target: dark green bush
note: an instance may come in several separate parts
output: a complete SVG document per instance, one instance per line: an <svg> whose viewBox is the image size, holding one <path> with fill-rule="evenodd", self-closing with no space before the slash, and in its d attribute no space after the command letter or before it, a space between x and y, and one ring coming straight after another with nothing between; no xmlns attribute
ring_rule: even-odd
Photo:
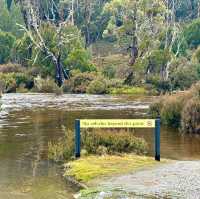
<svg viewBox="0 0 200 199"><path fill-rule="evenodd" d="M2 64L8 62L11 56L11 51L14 44L16 38L10 33L0 31L0 64Z"/></svg>
<svg viewBox="0 0 200 199"><path fill-rule="evenodd" d="M80 70L82 72L89 72L96 71L96 69L95 67L90 61L91 58L89 54L85 49L81 48L80 49L76 49L72 51L64 62L67 67L70 68L77 70Z"/></svg>
<svg viewBox="0 0 200 199"><path fill-rule="evenodd" d="M185 58L181 58L179 59L173 63L173 66L170 72L170 74L169 78L171 83L172 89L173 90L184 90L190 88L192 84L193 84L198 81L199 77L198 72L198 67L190 62Z"/></svg>
<svg viewBox="0 0 200 199"><path fill-rule="evenodd" d="M159 75L149 75L146 80L146 83L152 85L159 93L164 92L164 93L171 90L171 84L169 80L165 80L161 79Z"/></svg>

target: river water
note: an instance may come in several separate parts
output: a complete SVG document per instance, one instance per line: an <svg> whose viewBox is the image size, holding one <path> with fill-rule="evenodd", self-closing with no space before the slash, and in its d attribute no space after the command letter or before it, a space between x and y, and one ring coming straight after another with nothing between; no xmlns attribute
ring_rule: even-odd
<svg viewBox="0 0 200 199"><path fill-rule="evenodd" d="M125 119L147 117L147 112L149 105L156 99L153 97L135 97L119 96L121 97L111 96L79 95L66 95L58 96L51 94L6 94L1 98L2 108L0 115L0 199L71 199L73 194L77 191L74 187L64 182L60 174L60 168L48 161L47 153L48 149L48 142L56 140L63 135L62 126L73 129L74 124L74 120L78 118L120 118ZM200 159L200 136L181 135L177 132L171 129L162 128L161 137L161 151L162 157L168 158L185 160L192 159ZM152 130L137 130L134 132L137 136L145 138L149 145L149 155L153 155L153 134Z"/></svg>

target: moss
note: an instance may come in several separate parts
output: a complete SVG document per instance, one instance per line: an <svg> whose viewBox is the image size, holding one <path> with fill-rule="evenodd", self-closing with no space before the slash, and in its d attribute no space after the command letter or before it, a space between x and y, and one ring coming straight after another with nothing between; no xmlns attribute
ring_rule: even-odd
<svg viewBox="0 0 200 199"><path fill-rule="evenodd" d="M78 160L70 162L66 165L65 176L72 176L77 180L85 183L89 183L92 180L98 179L100 177L106 177L119 174L123 174L141 169L148 166L153 166L158 164L160 164L153 159L154 158L144 156L140 156L131 154L128 155L126 154L119 156L92 156L84 157Z"/></svg>
<svg viewBox="0 0 200 199"><path fill-rule="evenodd" d="M114 88L110 89L110 93L113 94L147 94L147 90L145 88L141 87L123 87L121 88Z"/></svg>

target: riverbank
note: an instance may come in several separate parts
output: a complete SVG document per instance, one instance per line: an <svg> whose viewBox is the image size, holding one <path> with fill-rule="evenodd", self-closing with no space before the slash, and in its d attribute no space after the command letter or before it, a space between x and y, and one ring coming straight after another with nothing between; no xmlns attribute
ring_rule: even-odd
<svg viewBox="0 0 200 199"><path fill-rule="evenodd" d="M153 168L163 164L169 162L168 160L162 160L161 162L157 162L151 157L135 155L136 154L122 154L120 155L115 155L95 156L93 155L80 158L80 159L70 162L65 165L65 170L64 177L69 180L78 185L83 189L81 192L84 196L87 192L87 194L91 194L91 192L99 192L95 189L99 183L105 182L109 179L123 175L127 175L129 173L137 172L139 171ZM93 198L93 196L90 197Z"/></svg>
<svg viewBox="0 0 200 199"><path fill-rule="evenodd" d="M83 190L78 194L74 197L81 199L85 199L102 198L102 199L109 198L115 199L116 198L164 198L191 199L198 199L200 194L199 184L200 182L200 161L170 161L165 164L158 164L149 167L145 167L141 170L137 170L127 171L127 174L116 175L112 177L96 178L97 181L93 180L88 189Z"/></svg>

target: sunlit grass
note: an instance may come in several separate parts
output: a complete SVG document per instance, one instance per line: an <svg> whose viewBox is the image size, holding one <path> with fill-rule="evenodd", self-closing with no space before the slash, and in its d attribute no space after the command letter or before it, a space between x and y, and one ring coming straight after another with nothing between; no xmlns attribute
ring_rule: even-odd
<svg viewBox="0 0 200 199"><path fill-rule="evenodd" d="M114 88L110 89L110 93L113 94L147 94L147 90L145 88L141 87L123 87L121 88Z"/></svg>
<svg viewBox="0 0 200 199"><path fill-rule="evenodd" d="M67 168L65 174L65 176L73 176L76 180L87 183L88 182L96 178L110 176L118 174L123 174L141 169L145 167L152 167L152 166L160 164L161 163L156 162L152 157L141 156L130 154L132 155L112 156L107 155L105 156L92 156L84 157L75 161L73 161L67 164Z"/></svg>

